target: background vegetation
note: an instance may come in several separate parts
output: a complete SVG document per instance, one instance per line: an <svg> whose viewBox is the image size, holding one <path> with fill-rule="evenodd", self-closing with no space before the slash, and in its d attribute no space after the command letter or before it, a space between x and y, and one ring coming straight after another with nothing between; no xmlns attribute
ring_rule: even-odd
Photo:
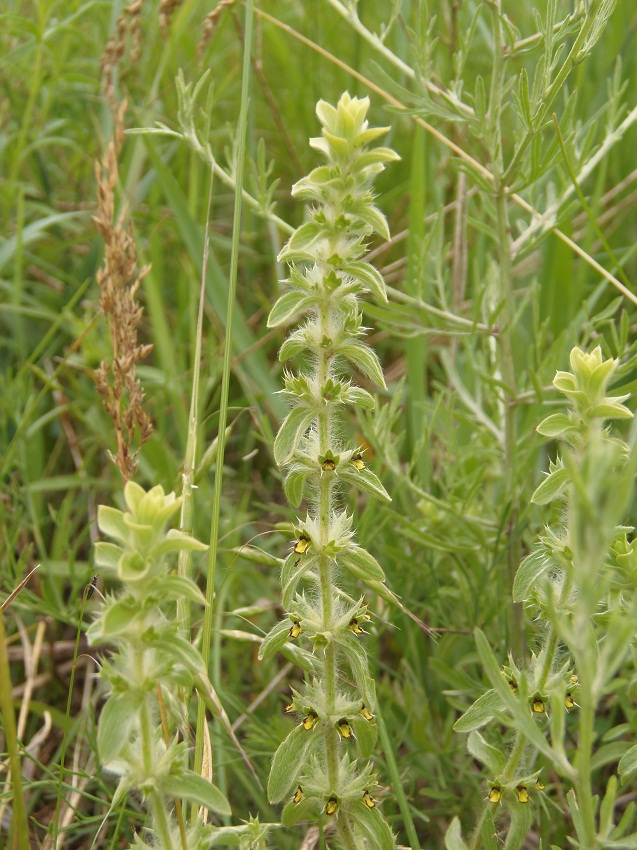
<svg viewBox="0 0 637 850"><path fill-rule="evenodd" d="M267 2L257 9L247 136L247 193L240 247L229 401L229 430L223 471L216 464L241 78L244 6L220 2L213 17L204 2L6 2L0 15L2 56L0 301L1 597L4 601L36 564L41 566L3 613L23 760L24 792L34 840L53 847L51 823L59 819L58 847L121 846L144 821L144 808L130 796L102 823L117 784L96 762L95 719L102 700L84 635L99 596L84 593L92 577L97 504L122 505L122 476L109 457L119 446L92 374L113 354L96 284L105 245L92 220L98 213L95 168L114 132L115 105L127 98L126 129L162 126L185 136L129 134L119 152L114 204L130 220L139 268L150 263L137 294L144 308L138 343L154 347L136 366L154 431L140 449L135 481L180 492L187 440L200 282L211 172L206 143L215 160L205 304L192 532L207 542L215 474L224 477L209 676L264 786L271 757L290 725L283 710L299 672L279 657L258 663L258 640L280 616L277 560L288 551L291 516L272 455L273 436L285 412L277 352L284 335L265 326L284 272L275 259L303 210L290 199L290 186L317 163L306 141L317 133L316 100L336 101L342 91L371 98L371 123L392 127L386 142L402 156L375 184L393 239L369 247L389 287L389 305L363 308L388 384L357 438L394 502L388 505L360 499L356 536L377 558L402 606L375 601L369 644L386 743L377 756L382 780L399 771L407 809L389 788L382 809L403 844L440 847L454 815L470 830L485 802L487 777L452 726L487 686L472 630L482 628L500 664L510 651L520 665L539 644L542 627L511 599L513 576L556 511L529 501L556 450L534 431L559 400L551 382L574 346L620 359L612 394L631 393L635 384L635 191L637 13L631 0L516 3L500 2ZM597 711L593 778L601 791L637 731L637 679L629 655ZM231 824L254 815L275 823L279 817L225 733L212 723L213 777L232 805ZM572 831L560 776L548 769L527 846L565 846ZM193 114L191 135L182 91L208 73ZM272 832L272 847L297 848L304 833ZM3 830L8 828L14 798L7 787L0 800ZM566 742L575 744L576 710L567 717ZM620 814L635 797L629 785L617 803ZM504 749L507 731L499 726L492 741ZM622 523L631 527L635 511L631 504Z"/></svg>

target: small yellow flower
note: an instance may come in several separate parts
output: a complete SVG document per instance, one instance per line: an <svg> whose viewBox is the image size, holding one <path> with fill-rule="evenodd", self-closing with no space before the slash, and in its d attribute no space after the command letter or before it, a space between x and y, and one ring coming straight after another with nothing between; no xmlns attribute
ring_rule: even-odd
<svg viewBox="0 0 637 850"><path fill-rule="evenodd" d="M566 709L572 709L575 705L573 698L571 694L572 693L567 693L565 697L564 704Z"/></svg>
<svg viewBox="0 0 637 850"><path fill-rule="evenodd" d="M335 813L338 807L338 802L337 797L331 796L328 800L325 807L325 811L326 815L331 816Z"/></svg>
<svg viewBox="0 0 637 850"><path fill-rule="evenodd" d="M295 712L295 706L294 702L292 702L285 707L284 711L289 714Z"/></svg>
<svg viewBox="0 0 637 850"><path fill-rule="evenodd" d="M499 803L501 798L501 788L495 784L494 786L490 787L488 797L489 802L494 803Z"/></svg>
<svg viewBox="0 0 637 850"><path fill-rule="evenodd" d="M363 800L365 804L369 809L374 808L376 804L369 791L365 790L363 796Z"/></svg>
<svg viewBox="0 0 637 850"><path fill-rule="evenodd" d="M344 717L338 721L337 726L338 730L340 734L343 739L351 739L353 734L352 729L348 722Z"/></svg>
<svg viewBox="0 0 637 850"><path fill-rule="evenodd" d="M329 458L323 462L322 467L323 472L333 472L336 468L336 464L334 460Z"/></svg>
<svg viewBox="0 0 637 850"><path fill-rule="evenodd" d="M297 804L303 799L304 793L301 786L299 785L293 797L293 801L296 805Z"/></svg>
<svg viewBox="0 0 637 850"><path fill-rule="evenodd" d="M570 682L573 684L578 684L579 682L579 677L575 674L574 674L570 676Z"/></svg>
<svg viewBox="0 0 637 850"><path fill-rule="evenodd" d="M534 697L532 703L532 712L536 714L545 714L546 710L545 704L541 697Z"/></svg>
<svg viewBox="0 0 637 850"><path fill-rule="evenodd" d="M366 707L364 703L362 703L360 714L369 722L373 721L374 717L369 711Z"/></svg>
<svg viewBox="0 0 637 850"><path fill-rule="evenodd" d="M307 550L312 540L306 535L302 533L297 540L294 548L294 552L298 554L304 554Z"/></svg>
<svg viewBox="0 0 637 850"><path fill-rule="evenodd" d="M304 719L302 724L304 729L308 731L312 729L318 721L318 715L312 710L310 710L307 715Z"/></svg>
<svg viewBox="0 0 637 850"><path fill-rule="evenodd" d="M545 785L542 783L540 779L538 779L535 784L535 788L539 791L543 791L545 789Z"/></svg>
<svg viewBox="0 0 637 850"><path fill-rule="evenodd" d="M349 628L357 635L366 633L361 627L359 621L358 617L353 617L349 623Z"/></svg>
<svg viewBox="0 0 637 850"><path fill-rule="evenodd" d="M360 471L365 469L366 465L363 461L361 452L358 452L352 456L350 462L354 465L356 469Z"/></svg>
<svg viewBox="0 0 637 850"><path fill-rule="evenodd" d="M300 621L294 620L292 626L289 631L290 637L296 639L300 634L302 630Z"/></svg>
<svg viewBox="0 0 637 850"><path fill-rule="evenodd" d="M518 785L516 788L516 794L519 802L524 804L529 802L529 798L528 789L523 785Z"/></svg>

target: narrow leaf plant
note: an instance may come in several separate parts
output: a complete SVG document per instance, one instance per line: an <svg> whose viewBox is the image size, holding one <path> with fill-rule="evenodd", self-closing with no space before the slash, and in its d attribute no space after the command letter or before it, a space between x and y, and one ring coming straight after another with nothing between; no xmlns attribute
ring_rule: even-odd
<svg viewBox="0 0 637 850"><path fill-rule="evenodd" d="M343 94L335 107L321 100L316 107L323 134L310 143L326 160L293 187L293 196L310 203L310 218L293 233L278 259L288 263L287 291L276 302L268 319L271 327L302 321L281 347L280 360L298 359L302 364L298 372L286 372L284 392L292 406L274 442L275 461L286 470L285 487L287 498L297 508L305 497L309 511L295 526L295 543L282 568L282 603L289 616L273 628L262 643L261 658L267 658L290 641L302 645L307 677L302 692L295 691L286 711L297 723L275 753L267 790L272 803L287 801L282 817L285 826L304 820L317 823L334 845L350 850L370 848L392 849L395 840L374 799L375 773L369 758L377 740L374 718L375 688L368 667L364 625L370 620L364 599L350 595L343 580L347 577L377 588L385 573L373 556L355 542L354 518L342 506L344 488L352 487L387 501L389 497L377 476L367 468L361 450L343 437L342 412L347 408L369 410L375 405L372 395L351 381L346 372L352 366L372 385L386 387L378 357L361 339L364 333L358 301L364 291L383 302L387 296L380 272L362 259L370 236L390 237L386 219L375 205L371 185L386 163L399 158L391 149L372 145L388 128L369 128L366 116L370 101Z"/></svg>

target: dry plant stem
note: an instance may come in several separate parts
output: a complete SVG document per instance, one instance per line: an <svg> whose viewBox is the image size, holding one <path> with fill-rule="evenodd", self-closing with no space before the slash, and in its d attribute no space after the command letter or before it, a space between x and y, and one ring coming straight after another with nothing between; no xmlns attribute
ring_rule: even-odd
<svg viewBox="0 0 637 850"><path fill-rule="evenodd" d="M541 213L518 194L507 190L507 195L511 200L528 213L544 227L552 232L590 266L613 285L626 298L637 305L637 295L628 289L575 242L563 233L546 215ZM368 78L311 40L262 10L256 9L256 13L332 62L395 107L404 110L404 105ZM408 116L425 129L430 134L462 159L469 163L489 181L494 183L494 175L484 166L468 154L464 150L427 122L415 115Z"/></svg>

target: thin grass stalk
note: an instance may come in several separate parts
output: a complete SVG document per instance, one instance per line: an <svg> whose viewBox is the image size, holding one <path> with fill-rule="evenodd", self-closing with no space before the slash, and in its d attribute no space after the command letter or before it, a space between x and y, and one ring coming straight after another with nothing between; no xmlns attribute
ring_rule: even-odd
<svg viewBox="0 0 637 850"><path fill-rule="evenodd" d="M4 722L6 745L9 757L9 767L13 797L12 801L13 805L11 827L9 835L9 847L16 847L20 850L29 850L28 826L21 773L21 762L19 752L12 696L12 687L6 641L6 633L4 625L4 616L0 614L0 707Z"/></svg>
<svg viewBox="0 0 637 850"><path fill-rule="evenodd" d="M232 333L237 286L239 246L241 233L242 193L244 176L248 105L251 74L251 56L254 8L254 0L247 0L242 77L241 97L237 135L237 157L230 273L229 279L224 358L223 362L215 481L212 508L206 590L207 605L204 616L202 639L202 657L207 670L209 665L214 608L213 604L219 536L220 512L228 414L228 404L232 354ZM203 726L205 722L205 707L201 699L198 704L195 757L195 770L200 773L203 759Z"/></svg>
<svg viewBox="0 0 637 850"><path fill-rule="evenodd" d="M195 341L195 348L193 360L193 376L188 424L188 435L182 477L182 492L183 498L180 517L180 529L192 535L193 499L192 495L194 475L197 458L197 436L199 424L199 393L203 328L203 314L209 252L209 235L214 176L211 171L204 237L204 249ZM177 607L178 617L183 633L187 635L190 629L190 605L187 600L179 599ZM178 575L189 576L192 554L183 550L180 554L178 564Z"/></svg>

